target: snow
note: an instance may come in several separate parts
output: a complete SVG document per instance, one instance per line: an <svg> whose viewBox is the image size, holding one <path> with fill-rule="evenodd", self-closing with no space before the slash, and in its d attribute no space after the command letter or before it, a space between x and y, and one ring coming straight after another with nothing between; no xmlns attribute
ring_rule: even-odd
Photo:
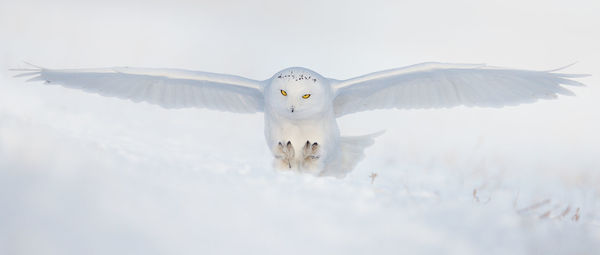
<svg viewBox="0 0 600 255"><path fill-rule="evenodd" d="M598 74L600 36L591 32L600 25L597 3L548 1L481 3L474 1L433 2L417 5L376 2L369 5L332 3L298 5L280 2L246 3L148 2L100 2L87 5L73 1L50 2L0 2L1 62L0 89L0 254L399 254L594 254L600 246L600 134ZM103 97L11 78L8 67L20 67L22 59L47 67L85 67L118 65L185 68L237 74L263 80L286 66L305 66L335 78L345 78L369 72L427 61L466 62L545 70L580 60L566 72L591 73L593 77L582 79L589 87L573 89L578 96L501 109L458 108L441 110L375 111L346 116L338 120L343 134L358 135L386 129L355 170L345 179L323 178L273 171L270 166L271 157L264 143L262 114L242 115L197 109L167 110L151 105ZM307 36L285 36L306 30ZM371 185L370 174L378 174ZM299 11L281 13L281 9Z"/></svg>

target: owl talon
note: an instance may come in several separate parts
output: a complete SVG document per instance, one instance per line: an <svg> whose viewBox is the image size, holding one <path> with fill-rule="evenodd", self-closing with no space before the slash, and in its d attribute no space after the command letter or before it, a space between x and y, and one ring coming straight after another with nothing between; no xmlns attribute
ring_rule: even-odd
<svg viewBox="0 0 600 255"><path fill-rule="evenodd" d="M285 145L281 142L278 142L278 144L274 154L275 158L279 160L280 164L287 166L287 168L291 169L292 167L292 163L294 159L295 155L295 152L293 146L289 140Z"/></svg>
<svg viewBox="0 0 600 255"><path fill-rule="evenodd" d="M303 149L304 159L306 161L315 160L320 158L319 151L319 146L317 142L316 142L311 145L310 141L307 141Z"/></svg>

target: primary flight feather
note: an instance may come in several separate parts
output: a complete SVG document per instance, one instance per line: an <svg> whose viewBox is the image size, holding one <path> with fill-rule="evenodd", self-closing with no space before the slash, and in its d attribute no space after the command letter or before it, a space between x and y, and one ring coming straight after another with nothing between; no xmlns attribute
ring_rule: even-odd
<svg viewBox="0 0 600 255"><path fill-rule="evenodd" d="M306 172L321 176L345 176L364 156L363 150L373 143L376 134L354 137L340 136L336 118L348 114L362 111L393 108L404 109L431 108L444 108L462 105L470 106L497 107L533 102L539 99L550 99L562 95L574 95L562 85L579 86L584 85L572 79L586 75L557 73L556 71L534 71L509 69L477 65L434 63L423 63L406 67L373 73L346 80L338 80L324 77L309 69L297 67L288 68L278 72L269 79L259 81L231 75L174 69L159 69L122 67L91 69L49 69L37 67L28 69L15 69L22 72L18 77L33 76L30 80L39 80L106 96L146 102L168 108L180 108L193 107L241 113L264 112L266 141L275 158L274 165L278 169Z"/></svg>

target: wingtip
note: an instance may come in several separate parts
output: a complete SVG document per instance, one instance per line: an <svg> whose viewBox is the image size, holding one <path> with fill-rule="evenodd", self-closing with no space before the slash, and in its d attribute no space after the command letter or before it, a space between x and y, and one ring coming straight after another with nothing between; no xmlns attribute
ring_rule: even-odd
<svg viewBox="0 0 600 255"><path fill-rule="evenodd" d="M563 70L575 65L579 63L579 61L575 61L575 62L569 64L561 67L545 71L551 73ZM578 76L575 77L581 77L590 76L590 74L573 74Z"/></svg>
<svg viewBox="0 0 600 255"><path fill-rule="evenodd" d="M39 71L28 71L26 72L17 74L12 77L16 78L25 77L36 75L39 74Z"/></svg>
<svg viewBox="0 0 600 255"><path fill-rule="evenodd" d="M23 68L11 68L7 69L10 71L27 72L31 72L38 71L41 69L37 69Z"/></svg>
<svg viewBox="0 0 600 255"><path fill-rule="evenodd" d="M559 73L552 73L559 77L564 78L580 78L592 76L591 74L577 74Z"/></svg>
<svg viewBox="0 0 600 255"><path fill-rule="evenodd" d="M45 68L30 63L25 61L22 62L32 68L9 68L8 71L15 72L25 72L23 73L17 74L14 76L12 77L23 77L33 75L39 73L45 69Z"/></svg>
<svg viewBox="0 0 600 255"><path fill-rule="evenodd" d="M24 61L23 62L27 65L28 65L32 67L34 67L38 69L46 69L44 68L43 67L32 64L30 62Z"/></svg>
<svg viewBox="0 0 600 255"><path fill-rule="evenodd" d="M571 79L576 78L582 78L591 76L591 74L577 74L561 73L557 73L557 72L568 68L578 63L578 61L572 63L565 66L550 70L546 71L547 72L557 76L564 79L568 81L567 83L562 83L565 84L573 85L578 86L585 86L583 83L571 80Z"/></svg>
<svg viewBox="0 0 600 255"><path fill-rule="evenodd" d="M578 64L577 60L576 62L571 63L567 65L557 68L545 71L548 72L554 72L558 71L563 70L572 66L576 64L577 62Z"/></svg>
<svg viewBox="0 0 600 255"><path fill-rule="evenodd" d="M383 129L384 130L381 130L371 134L371 136L376 137L378 137L384 134L384 132L385 134L387 130Z"/></svg>

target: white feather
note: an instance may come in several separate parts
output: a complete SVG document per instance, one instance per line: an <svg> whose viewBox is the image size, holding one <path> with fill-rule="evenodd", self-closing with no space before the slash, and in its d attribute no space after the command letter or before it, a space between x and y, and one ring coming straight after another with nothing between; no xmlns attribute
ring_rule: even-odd
<svg viewBox="0 0 600 255"><path fill-rule="evenodd" d="M30 81L42 80L49 84L56 84L106 96L127 99L137 102L146 102L168 108L181 108L194 107L242 113L262 112L264 108L264 100L262 92L263 82L230 75L173 69L158 69L118 67L114 68L86 69L49 69L41 68L37 69L15 70L26 72L16 75L18 77L33 76Z"/></svg>
<svg viewBox="0 0 600 255"><path fill-rule="evenodd" d="M535 101L539 99L551 99L559 95L573 95L573 93L560 85L568 85L580 86L584 84L569 79L587 75L581 75L553 73L558 70L544 71L533 71L497 68L478 64L474 65L437 63L424 63L406 67L373 73L343 81L331 80L335 96L333 104L337 118L350 113L378 109L395 108L404 109L427 108L446 108L460 105L490 107L499 107Z"/></svg>

